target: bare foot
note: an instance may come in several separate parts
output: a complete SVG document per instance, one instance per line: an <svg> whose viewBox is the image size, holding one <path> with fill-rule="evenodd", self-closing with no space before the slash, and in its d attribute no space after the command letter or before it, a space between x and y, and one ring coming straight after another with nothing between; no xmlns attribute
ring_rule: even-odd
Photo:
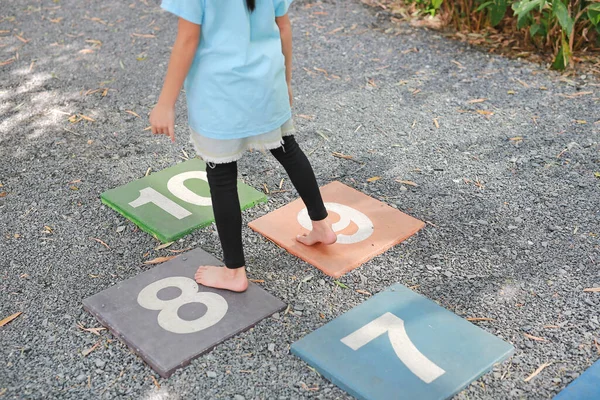
<svg viewBox="0 0 600 400"><path fill-rule="evenodd" d="M313 221L312 223L313 229L309 234L305 235L300 235L296 237L297 241L305 245L310 246L318 243L322 243L326 245L330 245L336 243L337 239L337 236L333 230L331 225L326 219L321 221Z"/></svg>
<svg viewBox="0 0 600 400"><path fill-rule="evenodd" d="M229 269L225 267L205 266L200 266L195 275L195 281L200 284L209 287L228 290L236 292L244 292L248 286L248 280L246 274L245 267L234 269Z"/></svg>

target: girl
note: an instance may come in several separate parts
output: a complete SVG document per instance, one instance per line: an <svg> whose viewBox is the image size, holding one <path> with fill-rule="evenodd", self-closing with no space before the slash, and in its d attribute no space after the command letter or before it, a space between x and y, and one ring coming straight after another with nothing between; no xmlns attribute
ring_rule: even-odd
<svg viewBox="0 0 600 400"><path fill-rule="evenodd" d="M291 115L292 91L292 31L287 11L292 0L163 0L161 7L179 17L178 31L159 101L149 116L153 134L166 134L174 141L175 103L185 79L185 86L191 139L197 152L208 164L207 172L216 224L223 251L226 268L211 266L200 266L195 276L197 282L206 286L240 292L245 291L248 285L242 242L242 220L237 189L237 161L247 149L269 150L282 165L305 204L313 223L313 230L307 235L296 237L299 242L309 246L317 243L332 244L338 239L327 219L327 213L310 163L294 139Z"/></svg>

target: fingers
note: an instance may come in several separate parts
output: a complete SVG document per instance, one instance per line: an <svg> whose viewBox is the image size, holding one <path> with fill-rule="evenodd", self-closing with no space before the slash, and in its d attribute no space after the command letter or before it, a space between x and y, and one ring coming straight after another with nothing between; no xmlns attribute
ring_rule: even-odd
<svg viewBox="0 0 600 400"><path fill-rule="evenodd" d="M173 143L175 142L175 139L174 126L171 124L170 123L167 129L168 135Z"/></svg>

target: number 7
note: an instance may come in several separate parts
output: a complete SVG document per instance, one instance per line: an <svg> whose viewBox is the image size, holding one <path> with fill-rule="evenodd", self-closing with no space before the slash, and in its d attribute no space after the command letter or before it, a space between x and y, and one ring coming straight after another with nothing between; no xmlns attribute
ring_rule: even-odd
<svg viewBox="0 0 600 400"><path fill-rule="evenodd" d="M406 366L409 370L426 383L431 383L446 372L430 360L417 349L410 339L405 328L404 321L400 318L389 312L376 319L342 339L340 341L355 351L383 334L387 333L392 346L397 356Z"/></svg>

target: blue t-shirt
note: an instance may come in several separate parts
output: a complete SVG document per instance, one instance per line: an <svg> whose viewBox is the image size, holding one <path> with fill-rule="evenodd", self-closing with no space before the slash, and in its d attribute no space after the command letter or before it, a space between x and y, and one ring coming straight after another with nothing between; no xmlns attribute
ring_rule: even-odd
<svg viewBox="0 0 600 400"><path fill-rule="evenodd" d="M256 7L252 14L248 11L245 0L162 0L162 8L190 22L201 25L201 39L192 65L185 81L189 123L192 129L204 136L216 139L232 139L252 136L268 132L278 128L292 117L285 76L285 65L279 29L274 19L286 14L292 0L256 0Z"/></svg>

